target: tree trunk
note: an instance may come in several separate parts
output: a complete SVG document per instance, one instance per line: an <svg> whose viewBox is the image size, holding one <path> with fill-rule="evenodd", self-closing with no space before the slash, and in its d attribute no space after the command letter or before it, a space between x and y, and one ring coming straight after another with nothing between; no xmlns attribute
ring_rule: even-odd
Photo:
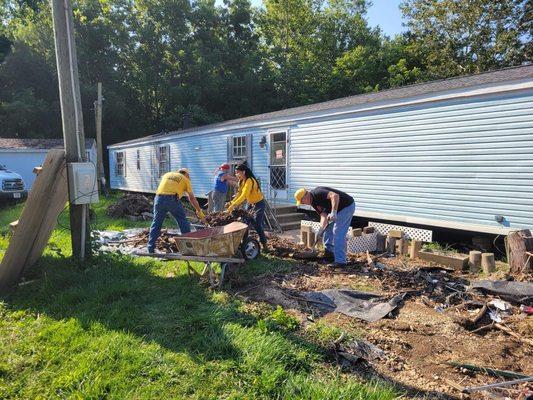
<svg viewBox="0 0 533 400"><path fill-rule="evenodd" d="M507 237L508 249L508 260L510 268L510 274L516 275L523 272L527 272L530 268L530 265L525 265L528 261L528 256L525 252L533 252L533 242L531 239L531 231L526 229L510 233Z"/></svg>

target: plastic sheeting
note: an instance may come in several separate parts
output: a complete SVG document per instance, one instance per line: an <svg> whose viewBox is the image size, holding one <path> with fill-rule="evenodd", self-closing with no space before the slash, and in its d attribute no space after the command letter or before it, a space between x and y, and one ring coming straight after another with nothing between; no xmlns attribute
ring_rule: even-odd
<svg viewBox="0 0 533 400"><path fill-rule="evenodd" d="M473 290L475 289L487 293L500 296L510 301L514 301L520 303L525 303L529 304L533 302L533 284L526 282L504 281L494 281L484 280L471 283L469 290Z"/></svg>
<svg viewBox="0 0 533 400"><path fill-rule="evenodd" d="M328 312L336 311L355 318L359 318L368 322L373 322L382 319L392 311L397 308L398 304L402 302L405 294L398 294L390 299L376 294L345 289L329 289L317 292L306 292L302 293L303 297L310 302L315 304L318 308Z"/></svg>

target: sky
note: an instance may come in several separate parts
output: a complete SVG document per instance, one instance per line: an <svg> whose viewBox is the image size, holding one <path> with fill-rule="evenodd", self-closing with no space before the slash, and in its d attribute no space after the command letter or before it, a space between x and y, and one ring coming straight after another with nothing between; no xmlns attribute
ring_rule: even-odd
<svg viewBox="0 0 533 400"><path fill-rule="evenodd" d="M372 0L373 4L368 11L367 18L369 25L373 27L379 25L385 34L391 37L406 30L402 25L402 15L399 6L402 0Z"/></svg>

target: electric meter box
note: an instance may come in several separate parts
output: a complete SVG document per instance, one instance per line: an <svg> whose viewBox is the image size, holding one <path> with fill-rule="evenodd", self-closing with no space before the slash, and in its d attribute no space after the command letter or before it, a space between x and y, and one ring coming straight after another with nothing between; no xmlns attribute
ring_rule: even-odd
<svg viewBox="0 0 533 400"><path fill-rule="evenodd" d="M95 165L88 162L74 162L68 164L69 199L71 204L81 205L82 204L96 203L99 201L98 192L98 185Z"/></svg>

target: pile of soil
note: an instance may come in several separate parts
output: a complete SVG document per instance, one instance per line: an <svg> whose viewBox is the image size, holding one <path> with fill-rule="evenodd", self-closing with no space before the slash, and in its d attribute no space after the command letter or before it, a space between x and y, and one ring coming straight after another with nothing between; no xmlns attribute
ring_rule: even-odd
<svg viewBox="0 0 533 400"><path fill-rule="evenodd" d="M220 212L216 212L206 215L205 220L205 224L211 227L221 226L229 224L236 221L242 222L246 222L247 219L253 218L252 214L247 211L243 209L234 209L230 214L224 211Z"/></svg>
<svg viewBox="0 0 533 400"><path fill-rule="evenodd" d="M107 207L106 214L113 218L124 218L124 217L132 219L151 219L152 217L153 203L151 199L141 194L124 194L124 195L113 204L112 204Z"/></svg>

